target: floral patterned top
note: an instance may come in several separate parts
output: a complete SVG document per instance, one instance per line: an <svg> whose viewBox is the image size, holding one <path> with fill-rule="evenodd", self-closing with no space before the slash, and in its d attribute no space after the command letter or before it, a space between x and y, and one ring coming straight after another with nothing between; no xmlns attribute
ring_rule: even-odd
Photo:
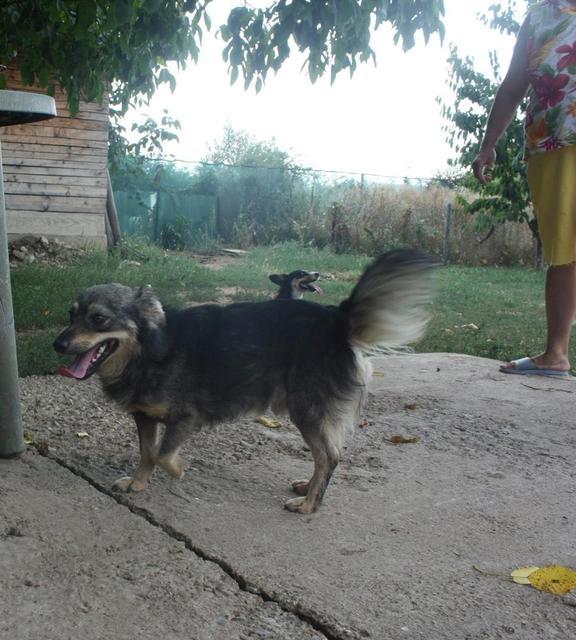
<svg viewBox="0 0 576 640"><path fill-rule="evenodd" d="M566 0L547 0L537 3L528 9L527 18L528 39L527 43L529 63L530 86L528 92L528 106L525 125L525 159L535 154L576 144L576 4Z"/></svg>

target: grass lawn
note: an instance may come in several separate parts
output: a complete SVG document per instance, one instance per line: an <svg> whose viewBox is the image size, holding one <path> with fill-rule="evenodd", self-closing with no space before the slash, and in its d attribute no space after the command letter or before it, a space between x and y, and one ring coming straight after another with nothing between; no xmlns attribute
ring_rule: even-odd
<svg viewBox="0 0 576 640"><path fill-rule="evenodd" d="M37 264L19 266L11 272L17 333L20 375L52 373L61 361L51 347L52 340L66 324L68 309L82 288L97 283L118 282L133 286L150 283L163 302L184 307L188 301L215 301L224 294L231 300L260 300L273 297L277 288L268 281L268 274L289 271L299 268L322 272L323 296L312 299L327 304L337 303L347 295L368 258L355 255L339 255L290 244L274 247L258 248L218 270L199 265L192 257L181 253L168 253L136 242L110 253L92 253L74 264L57 267ZM521 268L469 267L453 266L438 269L438 289L428 333L414 349L424 352L442 351L463 353L498 359L507 359L532 354L542 348L545 330L543 295L544 273ZM126 264L125 259L140 261L141 266Z"/></svg>

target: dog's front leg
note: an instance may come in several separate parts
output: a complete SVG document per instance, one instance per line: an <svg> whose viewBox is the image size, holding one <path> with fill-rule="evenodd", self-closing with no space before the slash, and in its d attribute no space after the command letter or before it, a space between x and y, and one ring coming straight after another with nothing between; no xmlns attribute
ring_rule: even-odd
<svg viewBox="0 0 576 640"><path fill-rule="evenodd" d="M131 491L137 492L145 490L148 485L156 463L158 432L158 424L156 419L148 416L143 413L138 412L133 414L134 419L138 430L140 449L140 462L132 476L127 476L120 478L114 483L113 488L117 490L126 492Z"/></svg>

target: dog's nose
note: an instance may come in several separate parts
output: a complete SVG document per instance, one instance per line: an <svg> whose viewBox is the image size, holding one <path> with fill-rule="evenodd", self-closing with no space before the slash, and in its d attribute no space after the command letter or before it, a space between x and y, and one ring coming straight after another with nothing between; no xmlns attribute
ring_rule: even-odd
<svg viewBox="0 0 576 640"><path fill-rule="evenodd" d="M53 347L57 352L61 353L65 353L69 345L69 340L61 334L57 337L53 343Z"/></svg>

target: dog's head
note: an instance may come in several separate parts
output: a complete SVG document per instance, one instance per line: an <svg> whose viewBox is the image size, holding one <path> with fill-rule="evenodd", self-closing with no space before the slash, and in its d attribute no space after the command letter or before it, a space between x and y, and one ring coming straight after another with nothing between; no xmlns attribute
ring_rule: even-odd
<svg viewBox="0 0 576 640"><path fill-rule="evenodd" d="M133 288L119 284L105 284L90 287L84 290L70 309L70 317L69 326L61 332L52 345L57 352L77 356L72 364L59 370L62 375L84 380L97 372L104 379L113 379L121 375L130 360L139 354L145 341L161 330L165 322L165 315L161 304L149 286Z"/></svg>
<svg viewBox="0 0 576 640"><path fill-rule="evenodd" d="M318 272L309 272L302 270L297 270L287 274L273 274L268 277L272 282L280 287L277 299L301 299L305 292L322 293L320 287L314 283L319 279L320 275Z"/></svg>

